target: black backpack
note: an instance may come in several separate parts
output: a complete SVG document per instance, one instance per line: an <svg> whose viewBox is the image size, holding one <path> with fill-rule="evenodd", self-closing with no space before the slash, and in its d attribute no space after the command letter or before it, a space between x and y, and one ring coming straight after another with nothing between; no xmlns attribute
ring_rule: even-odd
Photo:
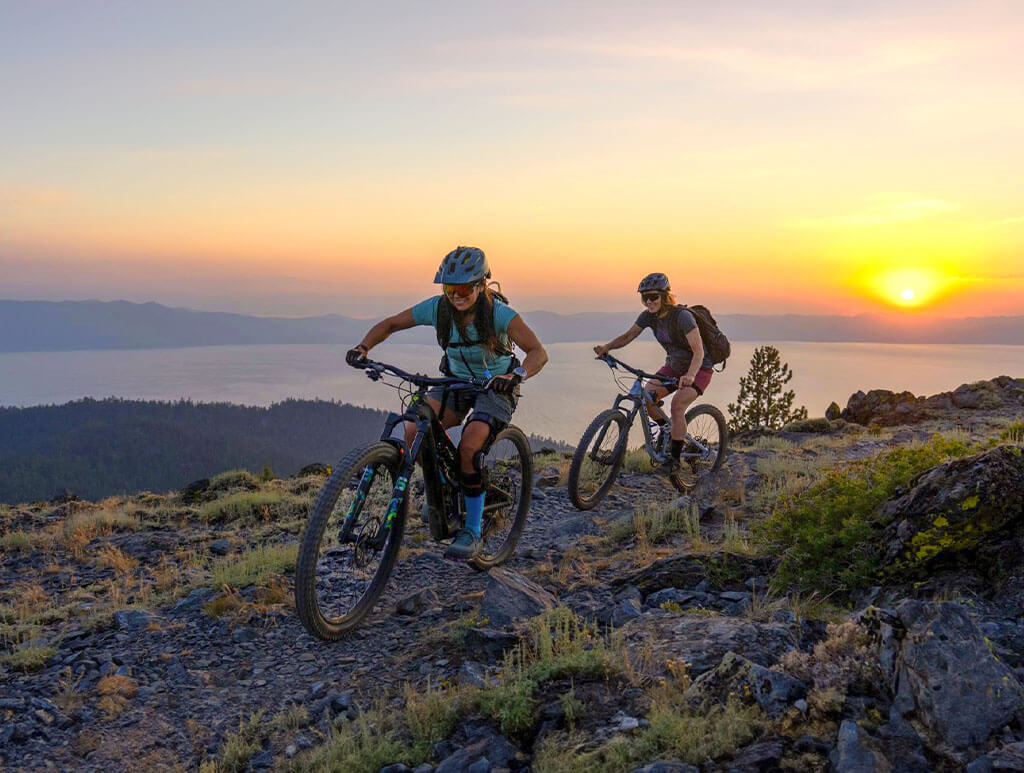
<svg viewBox="0 0 1024 773"><path fill-rule="evenodd" d="M724 364L731 352L731 346L729 340L719 328L710 311L703 305L681 305L676 308L680 311L690 311L696 321L706 353L715 365L721 364L724 371ZM679 311L676 315L676 330L680 329L678 323Z"/></svg>

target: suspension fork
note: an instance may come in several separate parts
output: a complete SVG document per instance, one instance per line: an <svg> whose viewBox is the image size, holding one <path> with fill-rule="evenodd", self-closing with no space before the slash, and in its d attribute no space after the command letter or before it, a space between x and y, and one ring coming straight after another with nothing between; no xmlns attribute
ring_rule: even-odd
<svg viewBox="0 0 1024 773"><path fill-rule="evenodd" d="M398 476L395 482L384 520L377 532L370 541L371 548L378 551L384 547L396 516L403 503L408 495L407 488L415 466L415 462L419 455L421 447L429 430L429 420L421 418L417 420L417 431L409 451L404 455Z"/></svg>
<svg viewBox="0 0 1024 773"><path fill-rule="evenodd" d="M339 541L343 543L353 541L351 535L363 507L368 492L376 476L377 470L376 466L368 465L364 470L363 475L357 487L355 494L346 514L339 536Z"/></svg>

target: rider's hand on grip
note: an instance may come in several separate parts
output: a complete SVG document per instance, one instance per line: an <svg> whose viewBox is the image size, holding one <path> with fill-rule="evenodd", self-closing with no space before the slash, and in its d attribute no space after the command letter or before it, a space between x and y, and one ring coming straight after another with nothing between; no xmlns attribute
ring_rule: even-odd
<svg viewBox="0 0 1024 773"><path fill-rule="evenodd" d="M347 364L353 367L360 367L366 363L367 359L367 353L365 348L361 346L358 346L347 351L345 358Z"/></svg>
<svg viewBox="0 0 1024 773"><path fill-rule="evenodd" d="M486 383L486 388L493 390L496 394L513 395L517 385L521 382L521 378L515 374L510 374L506 375L493 377Z"/></svg>

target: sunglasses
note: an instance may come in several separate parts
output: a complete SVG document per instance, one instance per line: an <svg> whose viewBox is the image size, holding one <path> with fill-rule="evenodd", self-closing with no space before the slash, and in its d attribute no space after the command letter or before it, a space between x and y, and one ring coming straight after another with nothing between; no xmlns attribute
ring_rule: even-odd
<svg viewBox="0 0 1024 773"><path fill-rule="evenodd" d="M465 284L444 284L444 293L450 297L458 296L463 297L471 296L475 289L479 286L478 283L469 283Z"/></svg>
<svg viewBox="0 0 1024 773"><path fill-rule="evenodd" d="M662 296L660 292L653 293L645 293L641 294L642 302L646 304L652 302L656 300L660 300Z"/></svg>

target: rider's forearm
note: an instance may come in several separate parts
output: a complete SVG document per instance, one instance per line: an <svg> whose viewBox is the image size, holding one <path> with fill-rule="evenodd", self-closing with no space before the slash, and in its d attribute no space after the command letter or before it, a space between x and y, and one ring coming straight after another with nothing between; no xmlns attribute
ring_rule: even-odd
<svg viewBox="0 0 1024 773"><path fill-rule="evenodd" d="M605 345L608 350L621 348L629 343L632 339L627 332L627 334L623 334L613 339Z"/></svg>
<svg viewBox="0 0 1024 773"><path fill-rule="evenodd" d="M691 380L695 378L703 364L704 356L704 352L703 347L696 347L693 351L691 362L686 374Z"/></svg>
<svg viewBox="0 0 1024 773"><path fill-rule="evenodd" d="M365 348L367 352L375 346L379 344L389 337L394 330L392 330L387 318L374 325L365 335L359 345Z"/></svg>
<svg viewBox="0 0 1024 773"><path fill-rule="evenodd" d="M527 351L523 361L522 366L527 374L527 378L534 376L544 367L548 360L548 356L545 349L541 346Z"/></svg>

